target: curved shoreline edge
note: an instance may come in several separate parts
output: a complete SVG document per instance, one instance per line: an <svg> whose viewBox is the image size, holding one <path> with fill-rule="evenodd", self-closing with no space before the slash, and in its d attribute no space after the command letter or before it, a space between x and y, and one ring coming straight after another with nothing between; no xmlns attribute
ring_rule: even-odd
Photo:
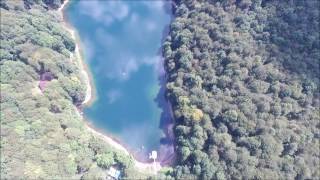
<svg viewBox="0 0 320 180"><path fill-rule="evenodd" d="M81 46L80 38L77 32L68 22L65 18L64 14L64 10L68 5L71 1L69 0L65 0L64 2L58 10L58 13L62 15L62 17L63 27L70 33L72 38L75 42L75 48L74 53L71 53L70 58L70 60L72 60L74 55L77 62L75 63L77 63L81 72L81 74L84 79L83 79L87 85L86 93L85 98L81 104L85 106L89 106L94 102L96 98L96 94L94 90L95 89L94 87L92 75L87 65L84 61L83 55L81 52L82 47Z"/></svg>
<svg viewBox="0 0 320 180"><path fill-rule="evenodd" d="M81 72L83 78L87 87L84 101L82 103L83 106L88 106L92 104L96 98L96 94L92 83L93 79L87 66L85 63L80 50L81 47L80 38L77 34L76 30L66 21L64 14L64 9L68 6L71 1L69 0L64 0L64 1L60 8L57 10L60 15L61 13L62 19L63 27L70 33L72 38L75 42L75 51L69 56L71 61L75 55L76 57L77 63ZM86 129L94 135L100 138L114 148L133 158L135 168L140 171L143 172L149 171L155 174L162 168L159 162L146 163L138 161L130 151L123 145L115 140L111 137L98 131L91 125L89 121L87 121L81 113L77 110L79 116L83 119Z"/></svg>

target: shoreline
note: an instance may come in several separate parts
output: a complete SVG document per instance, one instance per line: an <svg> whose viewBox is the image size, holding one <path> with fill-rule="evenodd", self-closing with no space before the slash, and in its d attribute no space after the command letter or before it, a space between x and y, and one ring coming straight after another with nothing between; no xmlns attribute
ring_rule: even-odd
<svg viewBox="0 0 320 180"><path fill-rule="evenodd" d="M81 45L80 38L77 32L68 22L63 12L63 11L68 5L71 1L69 0L65 0L61 7L57 10L62 16L63 27L70 33L72 38L75 42L75 49L73 53L71 51L70 59L71 61L75 59L77 64L79 65L79 68L81 72L83 79L87 85L86 93L85 98L81 104L81 105L85 106L89 106L97 99L95 89L93 82L93 77L90 70L88 66L84 60L84 56L82 52L81 54L81 49L83 49Z"/></svg>
<svg viewBox="0 0 320 180"><path fill-rule="evenodd" d="M80 38L75 29L69 24L64 15L64 10L68 5L72 1L68 0L65 0L59 9L57 10L62 16L63 27L70 33L72 38L75 42L75 50L70 56L70 60L76 59L78 65L87 87L86 94L85 98L81 105L85 106L89 106L97 99L96 94L94 86L92 83L93 79L92 75L81 53L81 45ZM99 131L89 123L91 121L87 121L79 110L77 109L78 114L80 115L84 122L85 128L89 131L94 135L100 138L108 144L114 148L121 151L125 154L133 158L134 162L134 166L140 171L143 172L150 171L156 174L161 168L160 162L144 162L138 161L132 152L122 144L113 138Z"/></svg>

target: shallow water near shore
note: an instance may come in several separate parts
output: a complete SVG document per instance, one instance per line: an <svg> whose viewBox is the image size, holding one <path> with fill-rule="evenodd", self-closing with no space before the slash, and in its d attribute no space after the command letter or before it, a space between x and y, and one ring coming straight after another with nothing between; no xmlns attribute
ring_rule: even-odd
<svg viewBox="0 0 320 180"><path fill-rule="evenodd" d="M84 111L84 115L92 124L96 128L111 135L122 143L126 145L130 151L139 156L143 156L145 160L147 153L153 150L159 150L160 146L160 139L165 136L162 129L164 123L168 123L170 118L166 101L164 96L163 85L164 73L160 51L161 41L165 35L164 30L170 22L169 6L169 2L165 1L132 0L128 1L117 1L113 0L107 1L91 0L89 1L72 1L65 10L66 17L70 24L78 31L84 54L84 58L91 72L96 90L96 99L90 107L85 107Z"/></svg>

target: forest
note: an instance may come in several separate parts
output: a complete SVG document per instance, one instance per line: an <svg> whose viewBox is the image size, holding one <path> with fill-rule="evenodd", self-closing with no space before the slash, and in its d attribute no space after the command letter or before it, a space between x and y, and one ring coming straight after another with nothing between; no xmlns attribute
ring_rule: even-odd
<svg viewBox="0 0 320 180"><path fill-rule="evenodd" d="M137 174L133 166L133 158L126 155L107 144L100 138L88 131L76 107L85 99L86 86L80 73L78 61L75 57L71 58L70 53L74 53L75 43L71 36L62 26L62 18L56 11L61 4L60 0L16 0L0 0L1 18L0 50L1 86L1 141L0 145L1 159L0 179L58 179L102 179L106 177L106 170L113 165L122 171L122 177L132 176Z"/></svg>
<svg viewBox="0 0 320 180"><path fill-rule="evenodd" d="M277 1L273 0L209 0L205 1L175 0L174 19L170 27L170 32L163 46L163 52L165 59L165 67L168 74L167 91L167 96L173 105L175 120L175 132L177 156L177 165L171 175L177 179L320 179L320 148L319 69L320 54L319 35L319 1L315 0L302 1L296 0Z"/></svg>
<svg viewBox="0 0 320 180"><path fill-rule="evenodd" d="M165 169L156 177L148 177L152 179L218 179L320 179L320 83L319 0L173 0L173 19L162 48L167 76L166 93L167 99L171 102L174 113L174 121L175 147L177 156L175 166ZM126 179L146 179L133 168L133 159L116 150L88 131L76 107L84 100L86 89L76 59L69 56L75 49L75 43L71 36L62 26L62 17L56 12L64 0L0 0L1 20L0 46L1 90L1 139L0 143L1 159L1 179L90 179L104 179L106 170L111 166L118 166Z"/></svg>

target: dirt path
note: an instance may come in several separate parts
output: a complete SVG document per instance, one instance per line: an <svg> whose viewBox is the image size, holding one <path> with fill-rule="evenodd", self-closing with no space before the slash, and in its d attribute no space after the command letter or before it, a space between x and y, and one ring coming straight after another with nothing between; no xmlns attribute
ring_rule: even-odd
<svg viewBox="0 0 320 180"><path fill-rule="evenodd" d="M84 102L83 100L82 104L89 104L92 99L92 87L91 85L89 76L83 63L85 63L82 58L80 52L79 45L77 41L76 31L70 27L71 26L66 23L68 22L63 21L63 25L68 32L69 32L76 43L75 52L70 55L70 59L71 61L74 59L78 60L77 64L78 64L87 86L86 96ZM93 134L98 137L99 137L116 149L123 152L123 153L132 157L134 156L123 146L119 143L115 141L110 137L97 131L93 128L87 123L85 123L86 128ZM133 158L135 166L139 172L156 174L161 168L161 166L159 162L151 163L146 163L140 162L137 160ZM63 5L58 9L58 11L62 16L63 18L63 10L69 2L69 0L65 0ZM79 114L81 117L80 113Z"/></svg>

